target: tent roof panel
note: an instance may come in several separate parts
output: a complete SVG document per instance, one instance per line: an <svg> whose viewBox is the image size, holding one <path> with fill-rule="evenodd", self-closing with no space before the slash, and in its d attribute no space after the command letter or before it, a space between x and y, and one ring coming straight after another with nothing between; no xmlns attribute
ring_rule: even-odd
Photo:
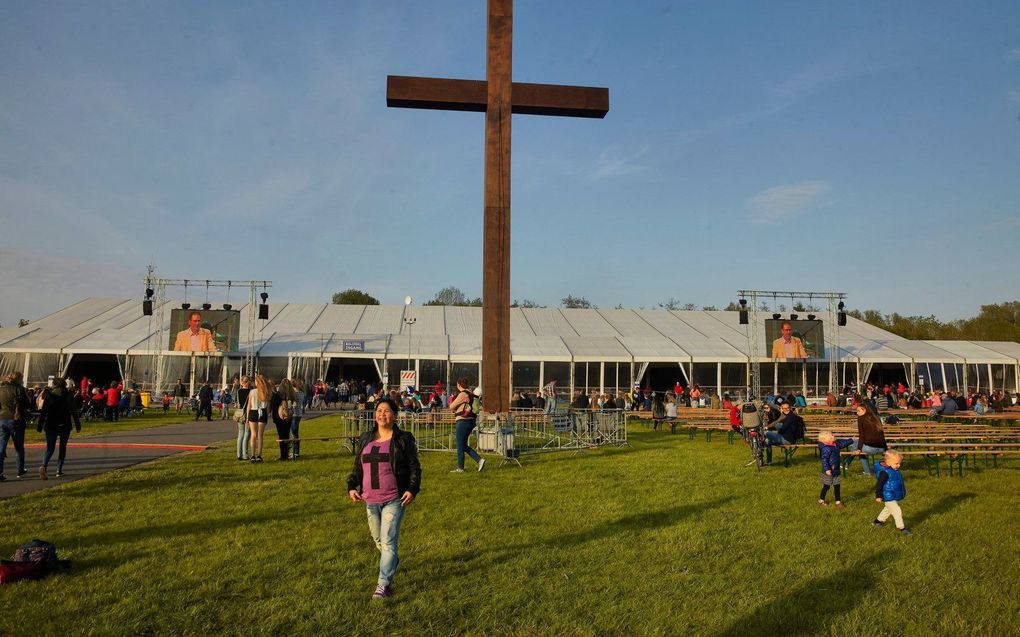
<svg viewBox="0 0 1020 637"><path fill-rule="evenodd" d="M634 310L635 314L661 334L681 344L691 338L704 338L705 335L677 317L674 313L661 310Z"/></svg>
<svg viewBox="0 0 1020 637"><path fill-rule="evenodd" d="M303 333L308 332L324 309L324 305L308 305L288 303L283 305L272 319L266 323L265 330L286 333Z"/></svg>
<svg viewBox="0 0 1020 637"><path fill-rule="evenodd" d="M522 312L536 335L543 336L552 336L569 337L578 336L576 332L561 312L555 308L520 308Z"/></svg>
<svg viewBox="0 0 1020 637"><path fill-rule="evenodd" d="M884 343L857 337L853 337L841 335L840 347L846 354L857 358L863 362L893 362L908 363L912 360L909 355L892 348Z"/></svg>
<svg viewBox="0 0 1020 637"><path fill-rule="evenodd" d="M557 336L536 336L527 334L518 336L511 335L511 359L522 361L570 361L571 354L561 338Z"/></svg>
<svg viewBox="0 0 1020 637"><path fill-rule="evenodd" d="M8 343L28 333L37 329L32 325L20 328L15 327L9 328L0 328L0 347L4 346Z"/></svg>
<svg viewBox="0 0 1020 637"><path fill-rule="evenodd" d="M20 337L5 344L2 348L9 351L16 350L20 351L47 352L56 352L97 330L94 329L68 329L56 331L39 329L27 333Z"/></svg>
<svg viewBox="0 0 1020 637"><path fill-rule="evenodd" d="M922 342L940 348L966 360L967 363L1014 363L1016 359L1000 352L982 346L976 343L968 341L938 340L940 341L930 340L932 341L913 341L913 343Z"/></svg>
<svg viewBox="0 0 1020 637"><path fill-rule="evenodd" d="M405 316L414 320L414 325L408 326L402 317L400 334L405 334L409 328L412 334L445 335L446 314L443 306L412 306L405 309Z"/></svg>
<svg viewBox="0 0 1020 637"><path fill-rule="evenodd" d="M86 322L103 315L112 309L127 304L126 299L92 298L86 299L41 318L31 322L30 326L48 330L65 330L77 327ZM141 302L137 302L137 312L141 315L142 307Z"/></svg>
<svg viewBox="0 0 1020 637"><path fill-rule="evenodd" d="M1003 354L1016 361L1020 362L1020 343L1001 341L974 341L974 343L993 351Z"/></svg>
<svg viewBox="0 0 1020 637"><path fill-rule="evenodd" d="M354 333L378 334L382 333L399 334L402 329L404 306L374 306L365 306L364 313Z"/></svg>
<svg viewBox="0 0 1020 637"><path fill-rule="evenodd" d="M632 357L630 353L618 339L605 337L562 336L563 342L570 351L575 361L596 361L600 360L611 361L631 361Z"/></svg>
<svg viewBox="0 0 1020 637"><path fill-rule="evenodd" d="M686 361L690 359L690 354L674 343L659 336L629 336L618 339L634 360L652 362L675 362Z"/></svg>
<svg viewBox="0 0 1020 637"><path fill-rule="evenodd" d="M661 338L661 333L652 326L633 310L613 309L609 310L596 310L605 321L612 326L621 337L654 337Z"/></svg>
<svg viewBox="0 0 1020 637"><path fill-rule="evenodd" d="M406 357L425 359L447 359L449 352L449 338L444 334L420 334L414 331L409 338L407 334L401 335L394 335L389 344L388 358L393 359L408 358Z"/></svg>
<svg viewBox="0 0 1020 637"><path fill-rule="evenodd" d="M295 333L289 333L275 332L263 345L259 351L262 356L286 356L290 354L306 354L313 353L318 355L329 340L330 335L308 334L303 332Z"/></svg>
<svg viewBox="0 0 1020 637"><path fill-rule="evenodd" d="M600 337L615 338L618 334L617 330L597 311L582 309L562 309L562 314L576 334L583 337Z"/></svg>
<svg viewBox="0 0 1020 637"><path fill-rule="evenodd" d="M445 325L446 333L452 336L469 336L475 334L480 335L481 331L481 308L473 307L451 306L443 307L445 318ZM512 321L515 310L511 308L511 319Z"/></svg>
<svg viewBox="0 0 1020 637"><path fill-rule="evenodd" d="M346 333L353 333L357 327L366 307L361 305L348 305L328 304L322 310L318 317L309 328L309 333L331 333L335 332Z"/></svg>
<svg viewBox="0 0 1020 637"><path fill-rule="evenodd" d="M66 352L75 353L124 353L133 346L140 342L145 341L148 335L146 331L135 331L133 336L127 331L109 328L105 329L99 329L74 342L69 344L62 349Z"/></svg>

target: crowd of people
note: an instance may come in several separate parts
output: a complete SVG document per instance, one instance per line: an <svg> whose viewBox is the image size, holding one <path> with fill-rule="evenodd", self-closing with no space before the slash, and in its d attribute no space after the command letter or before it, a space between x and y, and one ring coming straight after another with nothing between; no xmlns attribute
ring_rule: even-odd
<svg viewBox="0 0 1020 637"><path fill-rule="evenodd" d="M922 387L909 388L902 382L895 384L875 384L867 383L856 389L847 386L837 395L828 393L826 402L827 406L848 406L853 395L860 395L870 402L876 411L883 412L899 409L929 409L931 416L952 415L959 411L972 411L977 415L992 413L1003 413L1007 408L1020 404L1020 394L999 389L991 392L982 392L975 389L964 391L945 390L940 389L926 390Z"/></svg>

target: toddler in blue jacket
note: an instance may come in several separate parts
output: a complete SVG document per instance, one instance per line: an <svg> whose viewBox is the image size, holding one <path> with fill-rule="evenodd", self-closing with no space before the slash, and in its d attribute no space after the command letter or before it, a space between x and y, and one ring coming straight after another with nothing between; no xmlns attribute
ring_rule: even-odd
<svg viewBox="0 0 1020 637"><path fill-rule="evenodd" d="M821 463L821 478L822 486L819 498L819 506L828 507L826 496L830 486L834 488L835 504L836 508L842 509L846 506L841 502L840 487L841 482L840 473L840 451L854 444L854 439L845 439L836 441L834 434L830 431L821 431L818 435L818 446Z"/></svg>
<svg viewBox="0 0 1020 637"><path fill-rule="evenodd" d="M874 466L874 474L876 478L876 502L884 503L884 507L872 524L877 527L882 526L891 515L894 519L895 525L902 535L910 535L911 531L905 527L899 502L906 496L905 482L900 471L902 457L900 453L891 449L885 452L883 461L876 462Z"/></svg>

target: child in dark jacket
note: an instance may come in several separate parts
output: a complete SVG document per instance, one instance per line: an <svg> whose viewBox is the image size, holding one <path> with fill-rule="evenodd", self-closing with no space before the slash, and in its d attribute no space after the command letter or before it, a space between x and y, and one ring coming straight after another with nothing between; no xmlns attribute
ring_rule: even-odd
<svg viewBox="0 0 1020 637"><path fill-rule="evenodd" d="M826 495L830 486L834 488L835 504L836 508L842 509L846 506L841 502L840 487L841 482L840 473L840 450L854 445L854 439L845 439L837 441L831 431L821 431L818 435L818 447L821 460L821 477L822 487L819 498L819 506L827 507Z"/></svg>
<svg viewBox="0 0 1020 637"><path fill-rule="evenodd" d="M894 450L889 450L885 452L883 461L875 463L874 468L876 479L876 502L884 503L884 507L872 524L877 527L883 525L891 515L898 530L904 535L910 535L911 531L905 527L899 502L906 496L905 484L900 469L902 458L901 454Z"/></svg>

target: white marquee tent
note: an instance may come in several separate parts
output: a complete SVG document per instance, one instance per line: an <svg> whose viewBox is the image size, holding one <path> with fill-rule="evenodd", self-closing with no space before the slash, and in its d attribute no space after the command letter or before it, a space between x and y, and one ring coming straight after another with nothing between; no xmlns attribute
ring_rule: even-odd
<svg viewBox="0 0 1020 637"><path fill-rule="evenodd" d="M464 376L477 380L481 356L481 308L471 307L372 306L317 304L271 304L270 319L256 322L256 339L247 343L243 328L239 352L210 355L169 352L169 311L164 325L153 325L138 300L88 298L19 328L0 328L0 374L21 369L30 383L44 382L49 374L88 373L94 364L151 387L158 376L165 384L181 377L224 381L240 371L245 352L254 352L261 371L275 377L325 378L353 374L368 380L386 379L395 386L402 370L415 369L419 386ZM515 308L511 310L511 353L514 387L533 389L555 380L560 390L627 389L635 382L671 387L676 380L725 391L744 391L748 384L750 355L746 327L738 324L737 312L601 309ZM1020 373L1020 344L1011 342L911 341L851 318L838 334L838 384L898 378L932 387L1017 390ZM828 386L829 361L778 364L762 361L763 385L781 390L802 389L809 395L823 394ZM155 353L162 348L162 370L154 370ZM826 323L826 340L833 338Z"/></svg>

